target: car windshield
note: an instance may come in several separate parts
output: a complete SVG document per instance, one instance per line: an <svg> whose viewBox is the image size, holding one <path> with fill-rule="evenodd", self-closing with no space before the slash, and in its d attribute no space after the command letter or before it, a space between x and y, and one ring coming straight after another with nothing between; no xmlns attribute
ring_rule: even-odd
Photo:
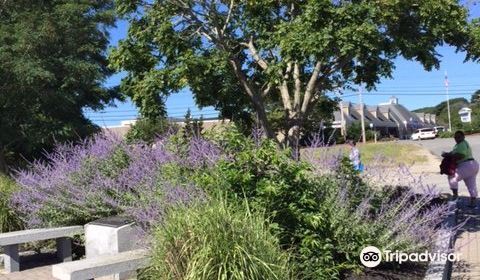
<svg viewBox="0 0 480 280"><path fill-rule="evenodd" d="M432 132L435 130L431 129L423 129L420 131L425 132Z"/></svg>

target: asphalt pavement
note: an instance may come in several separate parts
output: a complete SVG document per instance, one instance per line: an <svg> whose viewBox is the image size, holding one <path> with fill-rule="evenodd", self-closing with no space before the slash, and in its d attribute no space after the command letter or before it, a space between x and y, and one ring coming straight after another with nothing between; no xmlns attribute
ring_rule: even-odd
<svg viewBox="0 0 480 280"><path fill-rule="evenodd" d="M453 271L451 279L459 280L468 279L480 279L480 212L479 203L477 199L477 209L471 209L462 206L458 211L458 224L465 220L466 224L462 228L457 235L455 243L455 252L460 254L462 261L453 263ZM454 138L439 139L419 141L414 142L429 150L435 155L440 156L442 152L446 152L451 151L455 143ZM480 135L466 136L466 139L470 145L475 159L480 161ZM443 191L448 191L448 185L445 178L439 177L438 174L426 174L426 179L435 184ZM460 199L460 205L467 205L468 192L463 182L459 186ZM480 186L480 183L478 179L479 175L477 175L477 185Z"/></svg>
<svg viewBox="0 0 480 280"><path fill-rule="evenodd" d="M439 161L441 160L441 156L442 152L448 152L452 150L455 144L454 138L436 138L436 139L416 141L407 140L401 142L408 142L413 143L419 145L428 150L433 154L438 157ZM440 175L436 168L434 172L429 171L422 172L424 180L429 184L436 185L439 191L443 193L449 193L451 192L445 175ZM475 159L480 161L480 135L473 135L465 137L469 143L472 149L472 152ZM468 192L463 181L459 185L459 195L468 196ZM477 174L477 183L480 187L479 174Z"/></svg>
<svg viewBox="0 0 480 280"><path fill-rule="evenodd" d="M415 141L407 140L410 142L418 144L431 151L434 155L441 156L441 152L448 152L452 150L455 143L454 138L438 138L430 140L423 140ZM480 160L480 135L472 135L470 136L466 136L466 140L470 144L475 159Z"/></svg>

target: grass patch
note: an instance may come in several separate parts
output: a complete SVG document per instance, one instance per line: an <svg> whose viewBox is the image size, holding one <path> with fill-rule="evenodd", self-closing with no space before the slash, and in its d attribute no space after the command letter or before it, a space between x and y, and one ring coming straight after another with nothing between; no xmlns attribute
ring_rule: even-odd
<svg viewBox="0 0 480 280"><path fill-rule="evenodd" d="M368 143L364 145L358 145L361 153L362 159L367 164L379 156L385 157L399 164L405 164L410 165L414 163L423 163L428 161L428 159L424 152L422 148L414 144L401 143L395 142L388 143Z"/></svg>
<svg viewBox="0 0 480 280"><path fill-rule="evenodd" d="M423 163L428 161L428 158L423 150L423 148L417 145L409 143L389 142L383 142L379 143L356 144L361 154L361 159L364 164L368 164L380 156L389 159L396 164L403 164L410 165L414 163ZM317 148L313 155L320 156L325 153L330 154L337 154L342 153L347 156L351 148L347 145L338 145L333 147L323 148Z"/></svg>

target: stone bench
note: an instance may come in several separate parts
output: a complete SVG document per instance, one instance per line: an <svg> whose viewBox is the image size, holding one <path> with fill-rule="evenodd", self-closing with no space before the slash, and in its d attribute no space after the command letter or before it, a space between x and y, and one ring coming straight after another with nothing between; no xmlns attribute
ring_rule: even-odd
<svg viewBox="0 0 480 280"><path fill-rule="evenodd" d="M104 255L85 259L66 263L57 264L52 266L52 274L56 279L65 280L85 280L100 277L108 276L121 273L135 271L138 269L146 267L149 261L148 251L143 249L136 249L138 250L127 251L113 255Z"/></svg>
<svg viewBox="0 0 480 280"><path fill-rule="evenodd" d="M5 255L4 258L5 269L8 273L18 271L20 270L19 255L18 245L24 243L52 239L56 239L57 251L57 255L60 261L72 261L71 250L71 242L70 238L74 235L81 234L84 232L83 226L71 226L69 227L34 229L33 229L3 233L0 233L0 246L3 246Z"/></svg>

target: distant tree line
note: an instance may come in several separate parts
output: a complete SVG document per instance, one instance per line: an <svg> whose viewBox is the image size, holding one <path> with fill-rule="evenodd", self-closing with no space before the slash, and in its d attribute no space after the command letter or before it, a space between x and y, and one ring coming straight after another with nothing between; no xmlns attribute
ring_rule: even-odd
<svg viewBox="0 0 480 280"><path fill-rule="evenodd" d="M450 99L450 106L451 116L452 130L459 129L470 131L480 131L480 89L474 92L469 100L465 98L458 98ZM415 112L419 112L432 114L436 115L436 120L438 124L448 127L448 114L447 101L444 101L435 106L422 108L412 111ZM472 109L472 123L462 123L458 113L460 109L466 107Z"/></svg>
<svg viewBox="0 0 480 280"><path fill-rule="evenodd" d="M453 0L398 1L394 0L342 1L319 0L311 1L282 0L278 1L262 0L255 1L169 0L140 1L122 0L79 1L75 0L8 0L0 2L0 172L5 172L25 162L38 158L55 143L83 138L99 130L84 114L84 109L101 110L115 100L129 97L139 109L143 121L139 123L146 131L134 131L140 139L164 130L166 114L165 101L168 96L187 88L191 90L198 106L211 106L220 111L220 117L232 120L247 133L258 124L268 137L274 139L279 145L295 147L319 127L320 120L331 118L337 100L327 97L326 92L340 92L361 83L373 90L381 79L391 77L398 56L419 62L427 71L440 67L440 57L435 48L446 43L466 53L466 59L478 62L480 57L480 27L478 19L468 19L468 8ZM128 36L108 54L109 30L120 17L129 21ZM104 87L105 81L115 71L127 71L118 89Z"/></svg>

